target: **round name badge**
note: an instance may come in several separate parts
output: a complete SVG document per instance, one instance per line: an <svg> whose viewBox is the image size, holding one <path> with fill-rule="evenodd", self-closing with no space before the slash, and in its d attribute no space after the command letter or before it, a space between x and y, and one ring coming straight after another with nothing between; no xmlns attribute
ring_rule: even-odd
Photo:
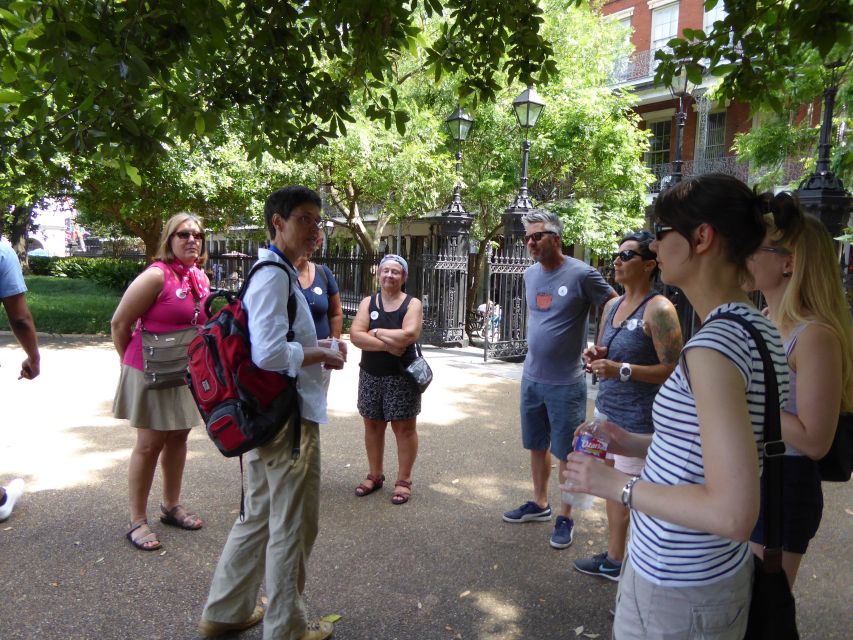
<svg viewBox="0 0 853 640"><path fill-rule="evenodd" d="M185 299L187 295L186 290L185 292L182 288L178 288L175 293L176 293L176 296L180 299Z"/></svg>
<svg viewBox="0 0 853 640"><path fill-rule="evenodd" d="M379 315L378 311L375 310L370 313L370 317L373 321L374 320L378 319Z"/></svg>
<svg viewBox="0 0 853 640"><path fill-rule="evenodd" d="M313 293L316 295L321 295L323 292L322 288L318 286L313 289Z"/></svg>
<svg viewBox="0 0 853 640"><path fill-rule="evenodd" d="M566 296L568 291L566 286L560 286L558 289L558 295L562 297Z"/></svg>

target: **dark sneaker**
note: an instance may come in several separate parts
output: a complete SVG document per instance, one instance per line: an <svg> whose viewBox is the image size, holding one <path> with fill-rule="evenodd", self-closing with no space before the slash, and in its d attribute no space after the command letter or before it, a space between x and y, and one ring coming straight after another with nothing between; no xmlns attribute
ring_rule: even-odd
<svg viewBox="0 0 853 640"><path fill-rule="evenodd" d="M613 581L618 581L620 576L622 567L621 563L617 565L608 558L606 552L596 555L590 558L575 560L574 565L577 571L585 574L603 577Z"/></svg>
<svg viewBox="0 0 853 640"><path fill-rule="evenodd" d="M573 538L573 520L564 516L557 516L554 531L550 540L550 546L556 549L563 549L568 547L572 544Z"/></svg>
<svg viewBox="0 0 853 640"><path fill-rule="evenodd" d="M552 515L552 511L549 505L543 508L539 507L535 502L529 501L518 508L504 513L503 518L504 522L519 523L537 521L550 521Z"/></svg>

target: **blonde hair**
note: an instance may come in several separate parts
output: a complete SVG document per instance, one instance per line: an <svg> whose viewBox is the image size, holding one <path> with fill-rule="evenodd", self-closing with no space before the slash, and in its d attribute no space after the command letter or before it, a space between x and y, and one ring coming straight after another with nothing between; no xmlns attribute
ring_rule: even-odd
<svg viewBox="0 0 853 640"><path fill-rule="evenodd" d="M832 239L823 224L814 217L806 215L799 233L791 239L789 246L795 257L789 283L773 319L778 326L790 329L804 322L817 321L829 327L841 343L842 364L841 380L842 386L841 411L853 412L853 324L840 277L840 269ZM778 241L772 244L782 244Z"/></svg>
<svg viewBox="0 0 853 640"><path fill-rule="evenodd" d="M195 222L203 233L204 231L203 223L200 218L194 214L185 212L181 212L172 216L165 224L159 241L157 250L155 254L155 258L168 263L176 258L171 248L171 241L172 237L178 228L184 223L188 221ZM199 267L203 266L207 259L207 249L206 240L201 241L201 247L197 261Z"/></svg>

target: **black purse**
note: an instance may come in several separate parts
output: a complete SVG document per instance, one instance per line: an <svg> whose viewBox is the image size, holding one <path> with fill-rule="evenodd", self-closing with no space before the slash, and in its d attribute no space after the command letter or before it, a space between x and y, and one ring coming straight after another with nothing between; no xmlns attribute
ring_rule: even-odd
<svg viewBox="0 0 853 640"><path fill-rule="evenodd" d="M853 467L853 414L840 414L832 445L826 456L817 462L819 474L823 481L846 482L850 480Z"/></svg>
<svg viewBox="0 0 853 640"><path fill-rule="evenodd" d="M432 381L433 377L432 371L422 354L421 348L419 344L415 342L417 357L407 367L403 368L403 374L416 389L422 394L428 387Z"/></svg>
<svg viewBox="0 0 853 640"><path fill-rule="evenodd" d="M753 338L761 355L765 377L764 461L761 482L764 519L764 560L754 557L754 578L745 640L799 640L796 624L795 602L782 563L782 464L785 447L781 439L781 424L778 385L772 359L763 338L758 330L743 317L733 313L724 312L714 316L713 320L724 318L732 320L744 327Z"/></svg>

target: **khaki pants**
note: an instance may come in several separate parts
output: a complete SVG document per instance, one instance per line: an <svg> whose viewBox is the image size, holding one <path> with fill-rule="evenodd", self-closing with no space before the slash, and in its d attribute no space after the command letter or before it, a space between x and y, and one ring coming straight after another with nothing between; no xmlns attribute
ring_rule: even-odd
<svg viewBox="0 0 853 640"><path fill-rule="evenodd" d="M741 640L746 630L753 577L753 563L751 553L746 563L733 575L711 585L692 587L672 587L658 586L637 575L631 564L629 556L623 564L617 595L616 614L613 626L613 639L621 640Z"/></svg>
<svg viewBox="0 0 853 640"><path fill-rule="evenodd" d="M251 615L256 605L260 582L264 577L268 604L264 620L263 639L268 640L299 640L305 631L306 621L302 597L306 576L306 564L318 532L320 469L319 429L317 423L302 420L301 454L297 461L291 460L292 424L270 445L252 451L244 456L247 484L245 522L237 520L231 530L214 574L203 616L206 620L229 623L245 620Z"/></svg>

